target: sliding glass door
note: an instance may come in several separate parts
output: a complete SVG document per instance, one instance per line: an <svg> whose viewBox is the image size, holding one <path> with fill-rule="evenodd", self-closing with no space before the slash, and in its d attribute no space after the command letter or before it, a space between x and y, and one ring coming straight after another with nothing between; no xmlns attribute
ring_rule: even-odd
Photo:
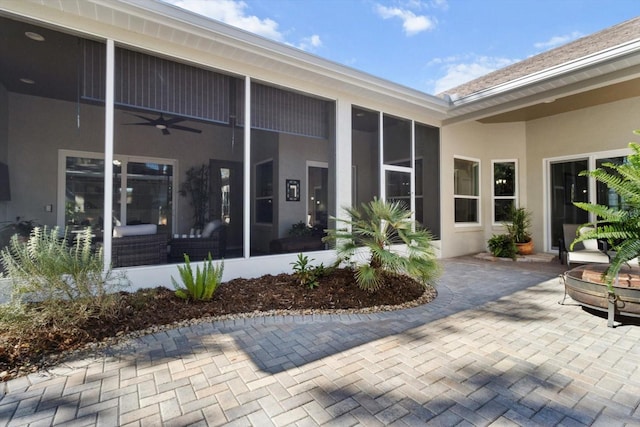
<svg viewBox="0 0 640 427"><path fill-rule="evenodd" d="M583 171L599 168L606 168L606 164L622 164L625 160L624 149L613 152L588 154L580 158L552 160L549 161L550 207L548 220L550 241L549 249L557 249L559 240L563 234L563 224L581 224L597 219L590 217L587 212L575 206L574 202L584 202L595 203L615 208L622 207L624 201L605 184L579 175Z"/></svg>
<svg viewBox="0 0 640 427"><path fill-rule="evenodd" d="M577 202L589 202L589 185L588 178L583 176L579 176L580 172L588 169L588 159L575 160L551 163L551 243L552 248L557 248L559 240L563 234L563 224L566 223L578 224L588 222L588 215L585 211L578 208L572 203Z"/></svg>

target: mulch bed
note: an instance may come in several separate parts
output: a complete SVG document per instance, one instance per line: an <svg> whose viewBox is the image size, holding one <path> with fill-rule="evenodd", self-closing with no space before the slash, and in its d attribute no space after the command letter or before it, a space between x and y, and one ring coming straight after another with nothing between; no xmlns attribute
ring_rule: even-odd
<svg viewBox="0 0 640 427"><path fill-rule="evenodd" d="M39 328L28 336L13 336L6 332L0 332L0 382L27 374L59 362L64 355L93 343L125 338L136 331L155 330L162 325L179 326L185 322L209 321L235 315L263 315L335 312L340 310L355 311L373 311L397 309L427 303L435 298L436 292L431 286L425 287L406 276L387 274L383 286L375 292L364 291L357 286L352 271L348 269L337 269L327 276L320 278L318 287L313 289L300 285L296 277L290 274L268 275L253 279L235 279L221 284L211 301L186 301L176 297L173 290L163 287L141 290L133 293L121 292L117 312L107 316L90 318L83 324L76 324L68 330L62 330L53 326L49 328Z"/></svg>

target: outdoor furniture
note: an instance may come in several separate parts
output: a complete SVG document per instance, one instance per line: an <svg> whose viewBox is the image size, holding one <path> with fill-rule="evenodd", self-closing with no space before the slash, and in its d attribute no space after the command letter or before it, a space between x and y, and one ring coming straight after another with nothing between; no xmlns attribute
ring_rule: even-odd
<svg viewBox="0 0 640 427"><path fill-rule="evenodd" d="M112 267L121 267L147 265L163 264L167 262L167 235L163 233L159 234L133 235L112 238Z"/></svg>
<svg viewBox="0 0 640 427"><path fill-rule="evenodd" d="M591 229L580 224L563 224L563 238L560 239L559 246L559 255L561 263L569 265L572 263L584 264L593 263L610 263L610 257L607 251L608 249L606 241L594 239L590 239L577 243L571 250L571 243L578 237L578 230L583 233Z"/></svg>
<svg viewBox="0 0 640 427"><path fill-rule="evenodd" d="M170 247L169 254L169 262L176 263L184 262L184 255L188 254L190 261L202 261L207 259L210 252L212 259L221 259L225 257L226 243L226 227L222 225L211 231L210 235L206 238L204 232L201 237L172 238L169 243Z"/></svg>
<svg viewBox="0 0 640 427"><path fill-rule="evenodd" d="M323 250L325 249L325 245L322 241L322 236L291 236L273 240L270 243L270 253L274 254L283 253L301 252Z"/></svg>

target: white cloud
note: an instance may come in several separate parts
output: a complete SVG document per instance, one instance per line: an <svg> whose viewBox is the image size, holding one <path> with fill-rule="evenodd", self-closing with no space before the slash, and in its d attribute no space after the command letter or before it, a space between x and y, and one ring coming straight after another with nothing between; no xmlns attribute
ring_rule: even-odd
<svg viewBox="0 0 640 427"><path fill-rule="evenodd" d="M297 47L300 49L307 51L312 51L316 49L317 48L322 46L322 42L320 36L318 35L313 35L309 37L306 37L299 43Z"/></svg>
<svg viewBox="0 0 640 427"><path fill-rule="evenodd" d="M217 20L255 34L280 42L293 46L306 51L311 51L323 45L319 35L313 35L302 39L302 41L296 44L286 40L284 33L280 31L278 22L268 18L263 19L248 13L248 4L241 0L162 0L178 7L182 8L209 18Z"/></svg>
<svg viewBox="0 0 640 427"><path fill-rule="evenodd" d="M396 7L388 7L378 4L376 6L376 11L380 17L384 19L399 18L402 22L404 32L407 36L411 36L421 32L433 29L437 21L425 15L417 15L409 9Z"/></svg>
<svg viewBox="0 0 640 427"><path fill-rule="evenodd" d="M555 36L551 38L547 41L535 43L534 46L536 49L543 50L548 50L560 46L577 39L583 36L583 34L577 31L575 31L569 34L561 36Z"/></svg>
<svg viewBox="0 0 640 427"><path fill-rule="evenodd" d="M262 19L254 15L249 15L247 12L248 5L242 1L228 0L218 0L214 1L206 0L163 0L179 7L242 29L252 33L278 41L283 41L284 37L278 28L278 23L270 18Z"/></svg>
<svg viewBox="0 0 640 427"><path fill-rule="evenodd" d="M445 75L434 82L434 93L440 93L482 76L499 69L505 67L518 61L518 59L514 59L494 57L472 57L463 58L457 57L438 58L430 61L428 65L440 65L443 69Z"/></svg>

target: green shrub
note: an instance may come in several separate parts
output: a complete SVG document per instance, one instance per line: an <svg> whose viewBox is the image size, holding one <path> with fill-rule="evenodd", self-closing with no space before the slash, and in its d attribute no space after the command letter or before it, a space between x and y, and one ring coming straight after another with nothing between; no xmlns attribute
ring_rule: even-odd
<svg viewBox="0 0 640 427"><path fill-rule="evenodd" d="M511 235L507 234L502 234L500 235L493 235L488 241L488 247L493 256L497 257L506 258L516 259L517 252L517 248L514 240Z"/></svg>
<svg viewBox="0 0 640 427"><path fill-rule="evenodd" d="M11 327L25 330L50 325L62 328L82 323L91 317L110 315L116 311L120 297L116 291L121 290L127 282L124 274L113 276L111 270L104 271L103 255L101 249L95 250L92 246L92 234L89 228L78 234L73 242L68 241L66 232L61 236L57 227L52 229L36 227L31 232L27 241L22 243L16 234L11 239L10 244L1 251L0 256L5 275L10 279L10 301L0 307L0 321L5 328Z"/></svg>
<svg viewBox="0 0 640 427"><path fill-rule="evenodd" d="M3 268L12 283L12 294L26 300L73 300L87 298L100 298L117 290L121 283L123 276L114 279L110 270L105 273L101 248L95 251L92 245L92 233L89 227L76 235L73 242L69 242L66 231L61 237L57 227L50 229L37 227L32 230L26 243L20 241L17 235L13 236L8 247L4 248L0 255Z"/></svg>
<svg viewBox="0 0 640 427"><path fill-rule="evenodd" d="M185 266L177 266L181 278L184 286L183 288L172 276L171 280L176 290L175 295L183 299L202 300L210 300L218 287L221 283L225 263L221 262L214 267L210 252L202 270L197 266L195 276L188 255L184 254Z"/></svg>
<svg viewBox="0 0 640 427"><path fill-rule="evenodd" d="M328 236L323 240L335 243L339 259L345 261L353 260L363 247L369 249L364 262L355 264L357 284L363 289L374 291L382 285L383 271L406 274L425 284L436 278L440 270L433 250L431 233L411 220L411 213L401 202L383 202L377 198L358 209L353 207L344 208L351 219L337 219L347 225L346 229L328 230ZM403 245L406 249L402 252L393 250L392 245Z"/></svg>
<svg viewBox="0 0 640 427"><path fill-rule="evenodd" d="M322 264L315 266L310 265L310 262L315 260L309 258L301 253L299 253L296 262L292 263L294 273L298 279L300 284L304 286L307 285L312 289L319 286L318 279L328 274L330 270Z"/></svg>

